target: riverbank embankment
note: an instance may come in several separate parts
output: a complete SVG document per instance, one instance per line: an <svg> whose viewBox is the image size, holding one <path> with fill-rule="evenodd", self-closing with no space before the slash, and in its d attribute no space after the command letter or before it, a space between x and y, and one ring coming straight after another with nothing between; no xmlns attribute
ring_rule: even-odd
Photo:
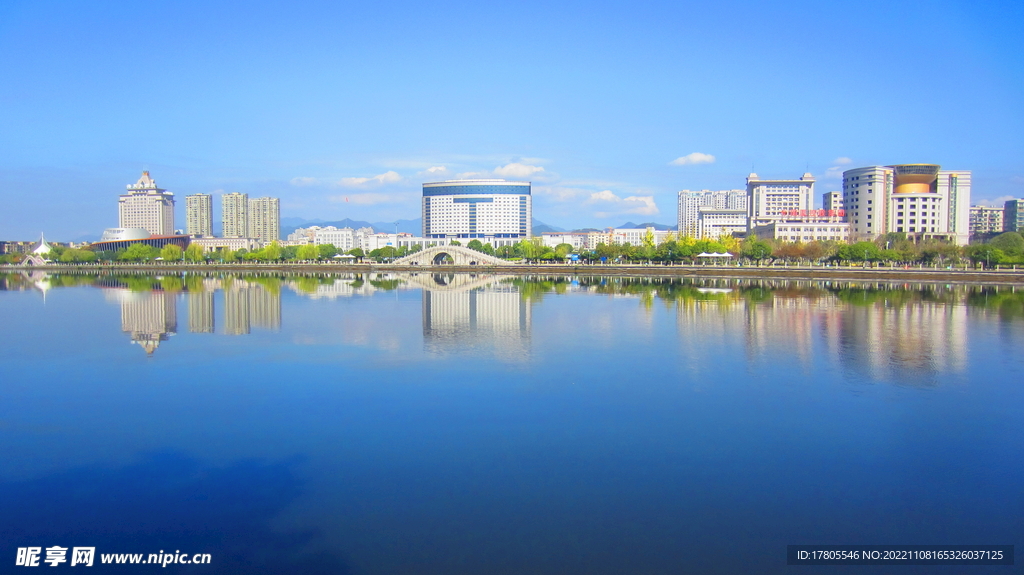
<svg viewBox="0 0 1024 575"><path fill-rule="evenodd" d="M967 268L816 266L756 266L616 265L512 264L505 266L464 266L446 265L428 266L367 263L261 263L245 262L196 264L186 263L164 264L61 264L34 266L0 266L0 272L38 271L116 274L129 272L166 273L188 272L193 273L225 272L234 273L478 273L518 276L534 275L601 276L687 278L786 279L802 280L968 283L977 284L1024 284L1024 270L978 270Z"/></svg>

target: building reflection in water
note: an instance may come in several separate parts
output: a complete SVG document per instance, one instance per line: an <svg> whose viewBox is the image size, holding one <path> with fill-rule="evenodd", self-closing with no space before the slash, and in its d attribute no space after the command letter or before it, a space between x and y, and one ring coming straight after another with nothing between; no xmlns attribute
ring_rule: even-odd
<svg viewBox="0 0 1024 575"><path fill-rule="evenodd" d="M839 361L845 369L866 374L874 380L890 380L909 385L931 385L935 375L944 372L963 372L967 366L967 330L968 310L966 306L931 302L911 302L896 307L877 303L868 307L851 305L846 311L839 343Z"/></svg>
<svg viewBox="0 0 1024 575"><path fill-rule="evenodd" d="M422 313L424 348L427 353L444 355L464 351L476 353L487 350L495 357L504 361L524 361L530 358L530 336L532 328L531 302L522 295L519 286L494 276L443 274L418 274L409 278L411 284L422 288Z"/></svg>
<svg viewBox="0 0 1024 575"><path fill-rule="evenodd" d="M145 350L148 355L152 355L162 341L167 341L169 336L177 333L177 309L175 295L162 290L144 291L134 291L122 288L115 288L106 292L107 298L119 302L121 311L121 330L130 334L132 344L137 344Z"/></svg>
<svg viewBox="0 0 1024 575"><path fill-rule="evenodd" d="M279 286L276 290L262 284L235 279L223 286L224 302L224 333L232 335L250 334L252 326L274 330L279 329L281 324L281 303Z"/></svg>
<svg viewBox="0 0 1024 575"><path fill-rule="evenodd" d="M189 325L189 331L193 333L214 333L215 329L214 308L214 290L201 289L199 290L189 290L187 294Z"/></svg>
<svg viewBox="0 0 1024 575"><path fill-rule="evenodd" d="M967 367L966 347L968 311L967 305L946 300L931 301L928 297L906 298L907 293L920 296L922 292L887 289L828 290L808 282L789 282L785 285L761 290L755 287L715 288L675 301L682 356L693 373L713 374L715 364L707 358L722 357L722 351L742 348L749 362L762 358L787 357L805 366L822 357L848 371L865 375L870 379L909 385L932 385L937 374L963 372Z"/></svg>
<svg viewBox="0 0 1024 575"><path fill-rule="evenodd" d="M255 328L278 330L282 324L281 289L289 289L306 298L370 297L381 291L420 289L423 348L429 354L471 353L514 362L531 358L532 304L545 293L592 293L637 299L649 325L662 308L674 315L681 365L697 381L711 381L731 354L743 353L756 371L758 359L767 365L781 357L801 365L825 360L842 372L858 373L874 381L888 381L908 385L933 385L938 374L963 372L968 368L967 341L970 315L990 315L1011 323L1024 318L1024 294L1013 288L954 285L890 285L877 283L750 280L581 277L513 278L476 274L325 274L302 276L96 276L35 272L3 275L0 290L36 290L44 296L54 288L90 285L103 288L107 298L121 307L121 329L150 355L177 330L176 303L179 297L187 302L189 332L215 333L216 291L223 292L223 334L248 334ZM608 333L623 329L619 322L631 319L609 309L605 315ZM363 328L373 331L378 324L371 316Z"/></svg>

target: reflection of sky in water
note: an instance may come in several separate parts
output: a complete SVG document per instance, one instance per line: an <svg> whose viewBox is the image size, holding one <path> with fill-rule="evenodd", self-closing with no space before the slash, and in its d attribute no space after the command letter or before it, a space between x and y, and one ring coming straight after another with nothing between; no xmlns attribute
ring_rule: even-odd
<svg viewBox="0 0 1024 575"><path fill-rule="evenodd" d="M48 289L47 293L0 291L0 351L6 368L0 391L0 427L5 465L0 468L0 553L11 556L18 545L97 545L99 552L153 552L170 548L213 553L216 564L203 572L414 573L783 572L786 543L1021 543L1021 385L1022 320L1000 308L979 307L966 291L938 301L884 293L871 303L840 292L731 289L665 292L582 283L554 286L488 279L434 288L410 277L396 284L347 279L341 283L206 282L190 291L128 292L117 286ZM150 355L129 342L169 328L169 313L177 326Z"/></svg>

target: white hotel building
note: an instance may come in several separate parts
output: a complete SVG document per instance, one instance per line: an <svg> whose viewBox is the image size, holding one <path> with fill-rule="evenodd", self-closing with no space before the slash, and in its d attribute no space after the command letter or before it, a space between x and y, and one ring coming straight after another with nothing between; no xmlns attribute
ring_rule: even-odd
<svg viewBox="0 0 1024 575"><path fill-rule="evenodd" d="M530 182L509 181L498 179L483 179L479 180L454 180L423 184L422 210L423 228L423 237L430 239L456 239L464 243L468 240L476 239L494 246L509 245L532 236L532 199Z"/></svg>
<svg viewBox="0 0 1024 575"><path fill-rule="evenodd" d="M174 234L174 199L173 194L157 187L155 180L151 179L148 171L144 171L135 185L127 185L128 193L119 197L119 228L140 228L144 229L153 236L166 236Z"/></svg>

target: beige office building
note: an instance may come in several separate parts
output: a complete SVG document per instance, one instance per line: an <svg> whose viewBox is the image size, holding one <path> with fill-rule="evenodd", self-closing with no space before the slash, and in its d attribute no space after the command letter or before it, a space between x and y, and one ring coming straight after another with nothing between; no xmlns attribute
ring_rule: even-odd
<svg viewBox="0 0 1024 575"><path fill-rule="evenodd" d="M174 234L174 199L173 194L157 187L156 182L150 176L149 171L144 171L135 185L127 185L128 193L120 196L119 201L119 228L140 228L144 229L153 236L165 236Z"/></svg>
<svg viewBox="0 0 1024 575"><path fill-rule="evenodd" d="M755 173L751 173L747 179L748 215L748 230L775 222L786 221L794 210L805 216L813 207L813 198L815 178L808 172L798 179L762 179Z"/></svg>
<svg viewBox="0 0 1024 575"><path fill-rule="evenodd" d="M870 240L889 232L903 233L915 240L934 238L948 240L960 245L967 245L970 233L969 220L970 214L971 172L962 170L944 170L937 164L904 164L887 166L872 166L845 171L843 175L843 198L852 241Z"/></svg>

